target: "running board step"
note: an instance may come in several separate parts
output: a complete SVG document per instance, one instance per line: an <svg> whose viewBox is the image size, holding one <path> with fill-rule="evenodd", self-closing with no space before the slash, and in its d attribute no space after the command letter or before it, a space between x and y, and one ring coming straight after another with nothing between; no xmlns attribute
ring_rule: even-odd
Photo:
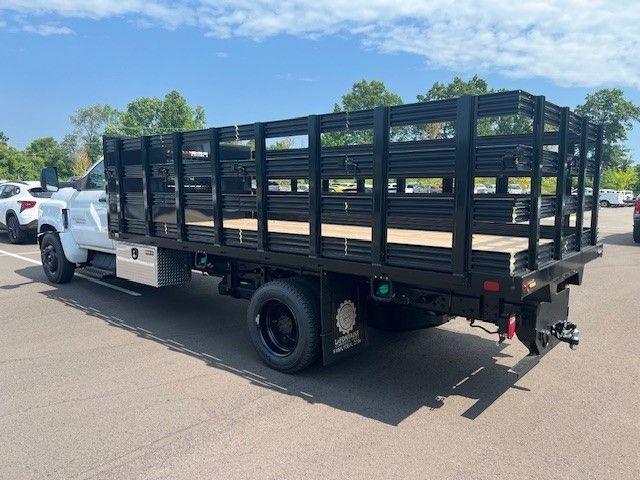
<svg viewBox="0 0 640 480"><path fill-rule="evenodd" d="M82 267L82 273L93 278L102 280L116 277L115 276L115 272L111 270L105 269L100 268L92 266Z"/></svg>

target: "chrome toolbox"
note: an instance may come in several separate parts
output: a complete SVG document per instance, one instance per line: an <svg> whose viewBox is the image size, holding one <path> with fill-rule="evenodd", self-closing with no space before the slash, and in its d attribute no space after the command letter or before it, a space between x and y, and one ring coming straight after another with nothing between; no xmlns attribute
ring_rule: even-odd
<svg viewBox="0 0 640 480"><path fill-rule="evenodd" d="M116 275L120 278L155 287L161 287L178 285L188 282L191 277L191 264L186 252L152 246L122 242L117 242L116 249Z"/></svg>

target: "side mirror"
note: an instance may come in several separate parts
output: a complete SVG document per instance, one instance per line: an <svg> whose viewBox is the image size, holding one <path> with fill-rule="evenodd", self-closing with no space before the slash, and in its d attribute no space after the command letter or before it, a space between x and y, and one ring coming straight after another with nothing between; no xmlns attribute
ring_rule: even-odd
<svg viewBox="0 0 640 480"><path fill-rule="evenodd" d="M56 167L49 166L42 169L40 178L41 188L46 191L53 192L57 192L59 189L59 182L58 175Z"/></svg>

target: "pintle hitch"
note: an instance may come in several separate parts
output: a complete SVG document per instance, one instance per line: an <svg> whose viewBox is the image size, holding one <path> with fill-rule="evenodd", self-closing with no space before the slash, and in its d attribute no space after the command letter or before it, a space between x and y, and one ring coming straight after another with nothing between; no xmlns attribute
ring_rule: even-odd
<svg viewBox="0 0 640 480"><path fill-rule="evenodd" d="M551 334L555 336L559 341L568 343L571 349L575 350L579 344L580 337L580 333L577 327L574 323L569 322L565 320L564 322L559 322L551 327Z"/></svg>

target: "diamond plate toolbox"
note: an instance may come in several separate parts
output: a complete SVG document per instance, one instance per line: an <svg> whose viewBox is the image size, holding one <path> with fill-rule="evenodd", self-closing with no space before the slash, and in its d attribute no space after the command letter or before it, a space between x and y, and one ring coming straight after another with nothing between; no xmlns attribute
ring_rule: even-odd
<svg viewBox="0 0 640 480"><path fill-rule="evenodd" d="M161 287L179 285L188 282L191 277L191 266L188 255L186 252L152 246L122 242L117 242L116 251L116 275L120 278L155 287Z"/></svg>

